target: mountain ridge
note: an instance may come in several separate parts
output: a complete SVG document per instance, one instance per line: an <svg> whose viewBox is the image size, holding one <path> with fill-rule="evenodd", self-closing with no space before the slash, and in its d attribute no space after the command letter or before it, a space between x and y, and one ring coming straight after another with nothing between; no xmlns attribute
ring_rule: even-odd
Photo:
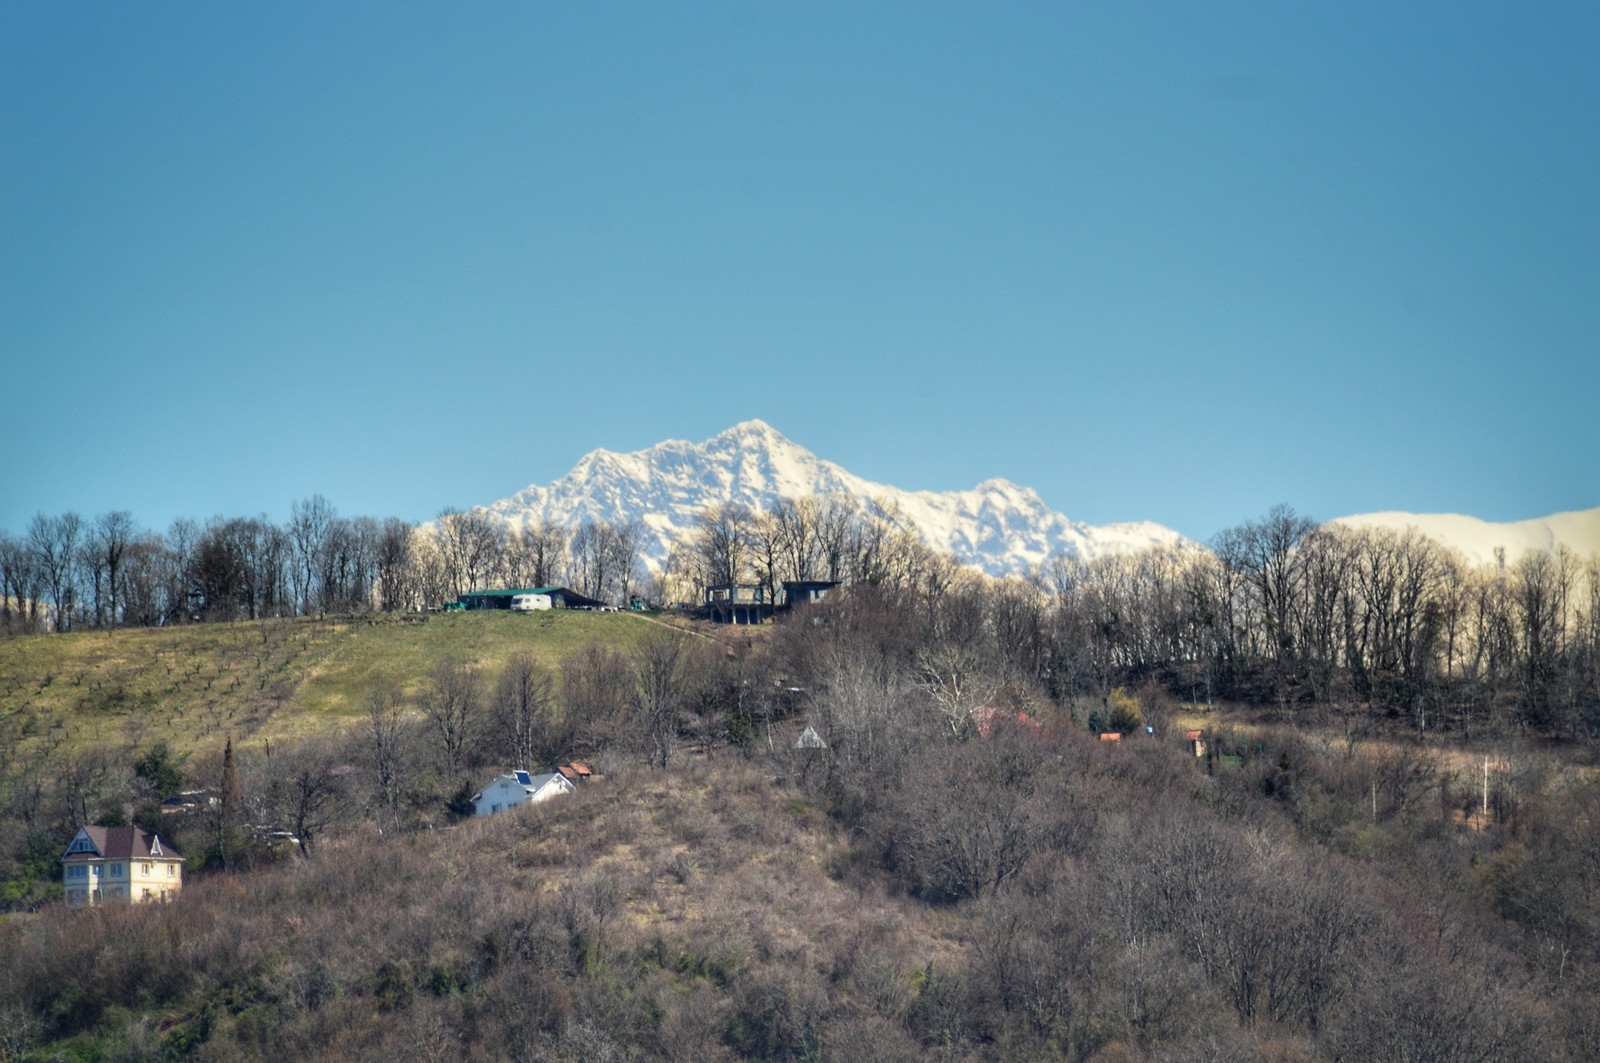
<svg viewBox="0 0 1600 1063"><path fill-rule="evenodd" d="M570 526L585 520L639 520L644 532L640 553L648 565L659 568L674 543L685 541L693 529L693 516L711 505L733 501L763 510L782 498L840 494L896 507L928 544L992 575L1021 575L1059 553L1082 559L1191 542L1176 531L1147 520L1097 526L1073 521L1050 509L1033 489L996 476L959 492L911 491L866 480L798 445L761 419L740 422L700 444L671 439L639 451L620 453L600 448L585 454L567 474L548 485L532 485L485 508L516 528L540 519Z"/></svg>
<svg viewBox="0 0 1600 1063"><path fill-rule="evenodd" d="M1600 555L1600 506L1592 509L1564 512L1517 521L1495 522L1467 515L1451 513L1419 514L1400 511L1382 511L1335 518L1327 523L1357 528L1365 527L1384 528L1399 532L1412 529L1455 550L1473 564L1496 564L1500 563L1499 551L1508 565L1529 552L1552 552L1563 545L1580 556Z"/></svg>
<svg viewBox="0 0 1600 1063"><path fill-rule="evenodd" d="M764 510L783 498L836 495L884 503L898 509L928 545L992 575L1024 575L1056 555L1085 560L1160 546L1195 547L1201 544L1153 521L1134 521L1097 525L1074 521L1048 507L1034 489L997 476L966 489L952 491L908 490L870 481L810 452L759 418L740 422L699 444L674 438L631 453L598 448L583 455L568 473L546 485L534 484L483 508L516 528L538 520L573 527L584 521L640 521L640 557L658 571L674 545L689 540L697 513L722 502L736 502ZM1600 554L1600 511L1599 507L1512 522L1492 522L1469 516L1388 511L1336 517L1325 523L1354 527L1413 528L1479 564L1495 563L1497 546L1509 563L1531 550L1549 551L1564 545L1581 555Z"/></svg>

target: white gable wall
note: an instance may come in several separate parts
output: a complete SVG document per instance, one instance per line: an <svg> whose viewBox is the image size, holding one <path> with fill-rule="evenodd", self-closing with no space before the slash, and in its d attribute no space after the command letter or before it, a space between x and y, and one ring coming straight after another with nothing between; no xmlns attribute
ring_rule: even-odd
<svg viewBox="0 0 1600 1063"><path fill-rule="evenodd" d="M525 785L512 775L499 776L474 798L475 814L479 816L492 815L524 804L542 801L555 796L572 792L573 785L560 774L532 777L533 786Z"/></svg>

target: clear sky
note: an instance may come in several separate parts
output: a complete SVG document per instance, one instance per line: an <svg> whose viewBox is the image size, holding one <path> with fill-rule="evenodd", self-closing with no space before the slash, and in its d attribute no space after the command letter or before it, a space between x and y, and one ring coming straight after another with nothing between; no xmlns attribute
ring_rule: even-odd
<svg viewBox="0 0 1600 1063"><path fill-rule="evenodd" d="M13 3L0 14L0 528L20 533L34 512L130 510L144 526L219 514L287 517L291 502L320 491L344 513L424 519L560 477L589 449L635 450L667 438L703 439L753 416L861 476L906 488L947 490L1005 476L1078 521L1156 520L1200 539L1284 502L1317 519L1390 508L1515 520L1600 505L1600 8L1583 3L581 3Z"/></svg>

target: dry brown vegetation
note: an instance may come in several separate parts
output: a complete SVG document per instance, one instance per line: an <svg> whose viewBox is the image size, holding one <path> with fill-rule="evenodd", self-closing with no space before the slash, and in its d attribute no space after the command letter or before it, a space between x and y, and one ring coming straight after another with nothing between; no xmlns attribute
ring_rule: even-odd
<svg viewBox="0 0 1600 1063"><path fill-rule="evenodd" d="M422 669L370 700L371 722L305 742L237 743L241 814L162 818L195 869L189 888L167 907L68 912L32 892L0 926L0 1059L536 1059L1589 1060L1600 1055L1600 792L1587 745L1503 738L1487 816L1469 827L1462 811L1483 799L1473 751L1400 733L1372 742L1337 725L1211 722L1205 759L1188 755L1171 691L1097 663L1072 614L1021 592L974 585L929 592L861 587L746 642L651 637L574 649L557 661ZM6 843L18 882L29 859L48 869L59 855L64 823L154 814L146 805L176 778L217 779L216 757L162 758L148 739L134 759L91 747L55 772L10 775ZM608 777L563 799L489 820L462 819L463 803L514 747L592 760ZM451 693L467 667L481 668L449 730L405 707ZM1093 713L1158 728L1102 745L1084 724ZM1006 706L980 734L961 706ZM827 739L826 751L794 747L805 723ZM261 826L292 830L300 845L269 842Z"/></svg>
<svg viewBox="0 0 1600 1063"><path fill-rule="evenodd" d="M1071 736L1004 733L910 754L896 786L845 797L836 780L796 781L800 761L688 760L669 772L631 769L563 800L439 831L348 835L302 859L242 874L204 876L167 907L46 911L0 923L0 1025L38 1058L839 1059L1581 1059L1592 1047L1593 899L1523 895L1535 883L1567 880L1519 874L1524 841L1489 850L1478 836L1450 835L1437 815L1388 823L1387 844L1419 846L1418 858L1363 859L1304 841L1247 772L1221 778L1157 745L1109 750ZM1600 800L1584 794L1584 822L1545 838L1537 858L1581 861ZM1568 912L1568 924L1533 922L1524 934L1493 912L1501 902ZM965 792L965 824L956 824L948 799ZM1568 867L1574 885L1593 870Z"/></svg>

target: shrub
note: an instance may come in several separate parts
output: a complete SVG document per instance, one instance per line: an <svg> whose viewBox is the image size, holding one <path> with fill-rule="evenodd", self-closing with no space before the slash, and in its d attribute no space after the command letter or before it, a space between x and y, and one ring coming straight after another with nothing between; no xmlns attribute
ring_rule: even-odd
<svg viewBox="0 0 1600 1063"><path fill-rule="evenodd" d="M1107 724L1110 731L1128 734L1138 731L1144 726L1139 699L1124 687L1118 686L1111 691L1107 698Z"/></svg>

